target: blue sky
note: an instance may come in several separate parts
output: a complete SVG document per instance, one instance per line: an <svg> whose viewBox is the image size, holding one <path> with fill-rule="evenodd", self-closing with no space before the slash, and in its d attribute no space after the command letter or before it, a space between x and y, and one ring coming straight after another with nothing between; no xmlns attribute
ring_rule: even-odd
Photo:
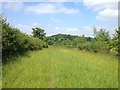
<svg viewBox="0 0 120 90"><path fill-rule="evenodd" d="M97 27L98 29L101 27L105 28L110 32L108 33L113 34L118 25L117 19L118 19L117 1L107 0L107 2L105 2L102 0L98 0L98 2L94 2L90 0L84 0L81 2L39 2L3 2L2 7L2 12L5 17L7 17L7 23L8 21L11 25L11 26L19 28L22 32L27 34L31 34L33 26L34 27L40 27L46 30L47 35L52 35L60 33L76 35L80 35L91 36L93 35L93 26Z"/></svg>

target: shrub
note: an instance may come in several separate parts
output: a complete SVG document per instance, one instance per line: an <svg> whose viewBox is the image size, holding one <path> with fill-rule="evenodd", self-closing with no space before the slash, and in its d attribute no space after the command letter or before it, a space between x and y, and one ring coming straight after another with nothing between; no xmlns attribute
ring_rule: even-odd
<svg viewBox="0 0 120 90"><path fill-rule="evenodd" d="M6 20L3 19L1 22L2 22L2 54L3 62L5 62L7 58L8 58L13 55L17 55L18 54L23 53L30 50L35 50L42 49L44 47L48 48L46 47L48 47L46 42L40 39L30 36L20 32L19 29L11 27L7 22L6 24Z"/></svg>

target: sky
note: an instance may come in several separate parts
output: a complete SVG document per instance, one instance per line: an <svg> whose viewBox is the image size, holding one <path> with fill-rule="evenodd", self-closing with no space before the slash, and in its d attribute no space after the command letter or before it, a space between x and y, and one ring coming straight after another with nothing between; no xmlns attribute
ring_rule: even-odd
<svg viewBox="0 0 120 90"><path fill-rule="evenodd" d="M115 29L117 28L118 24L118 0L94 0L76 0L69 2L71 1L65 0L57 0L57 2L56 2L53 0L39 1L25 1L23 0L16 2L13 0L11 1L5 0L2 2L2 6L0 5L2 8L2 11L0 10L4 17L7 17L7 22L9 22L11 26L20 29L21 32L25 33L30 35L32 32L32 28L37 27L39 27L45 30L47 36L48 36L60 33L65 34L77 35L82 36L80 35L91 36L92 38L93 34L93 27L94 25L97 29L104 28L109 32L111 36L115 33Z"/></svg>

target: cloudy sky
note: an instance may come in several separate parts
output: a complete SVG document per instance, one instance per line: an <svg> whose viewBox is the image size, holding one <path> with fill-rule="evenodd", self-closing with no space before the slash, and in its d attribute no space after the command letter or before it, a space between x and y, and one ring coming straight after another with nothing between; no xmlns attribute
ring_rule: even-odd
<svg viewBox="0 0 120 90"><path fill-rule="evenodd" d="M78 1L80 0L76 0L69 2L67 1L69 0L59 0L56 2L53 0L46 0L46 2L41 1L37 2L10 2L9 0L9 2L5 0L2 4L2 12L5 17L7 17L7 23L8 21L11 25L11 26L19 28L21 31L27 34L31 34L33 26L34 27L40 27L46 30L47 35L51 35L61 33L67 34L78 35L92 36L93 34L93 26L97 27L98 29L102 27L107 29L111 35L112 34L113 34L118 25L118 0L84 0ZM15 0L11 0L13 1ZM1 8L1 4L0 6Z"/></svg>

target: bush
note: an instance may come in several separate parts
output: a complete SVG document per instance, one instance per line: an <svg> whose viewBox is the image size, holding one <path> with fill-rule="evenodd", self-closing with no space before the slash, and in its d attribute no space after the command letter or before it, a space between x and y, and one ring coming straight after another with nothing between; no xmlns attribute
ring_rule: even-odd
<svg viewBox="0 0 120 90"><path fill-rule="evenodd" d="M94 43L92 43L88 42L90 43L85 43L78 46L78 49L81 50L92 51L96 53L100 50L98 50L99 47Z"/></svg>
<svg viewBox="0 0 120 90"><path fill-rule="evenodd" d="M47 40L48 45L53 45L53 42L49 40L48 42Z"/></svg>
<svg viewBox="0 0 120 90"><path fill-rule="evenodd" d="M44 47L48 48L46 47L48 47L46 42L37 38L21 33L17 28L13 28L8 24L7 24L5 20L0 21L2 22L2 27L3 25L2 30L2 54L3 62L5 62L7 58L11 57L10 56L18 54L23 53L30 50L35 50L42 49Z"/></svg>
<svg viewBox="0 0 120 90"><path fill-rule="evenodd" d="M90 43L82 43L84 44L81 43L78 47L79 50L85 50L90 51L91 50Z"/></svg>

